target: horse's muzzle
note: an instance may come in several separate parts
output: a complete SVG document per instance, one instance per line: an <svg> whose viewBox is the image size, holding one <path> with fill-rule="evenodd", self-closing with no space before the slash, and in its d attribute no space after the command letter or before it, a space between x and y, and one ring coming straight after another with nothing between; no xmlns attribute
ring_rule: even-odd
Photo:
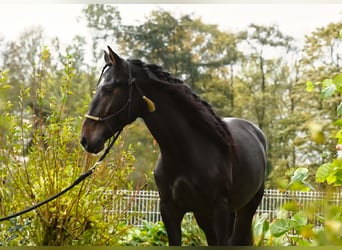
<svg viewBox="0 0 342 250"><path fill-rule="evenodd" d="M103 144L102 140L98 140L97 142L93 143L89 143L89 142L85 136L81 136L80 142L83 147L87 152L91 153L96 154L103 150L104 146L104 142Z"/></svg>

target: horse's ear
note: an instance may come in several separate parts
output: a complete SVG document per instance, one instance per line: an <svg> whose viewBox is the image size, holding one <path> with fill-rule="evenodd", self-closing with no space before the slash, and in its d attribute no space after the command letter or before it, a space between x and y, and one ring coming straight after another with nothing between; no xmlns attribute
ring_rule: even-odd
<svg viewBox="0 0 342 250"><path fill-rule="evenodd" d="M111 46L107 46L109 51L109 53L108 53L105 51L104 50L105 54L104 57L106 64L119 65L121 64L122 60L110 47Z"/></svg>
<svg viewBox="0 0 342 250"><path fill-rule="evenodd" d="M108 52L105 50L104 51L104 59L106 64L112 64L111 60L110 60Z"/></svg>

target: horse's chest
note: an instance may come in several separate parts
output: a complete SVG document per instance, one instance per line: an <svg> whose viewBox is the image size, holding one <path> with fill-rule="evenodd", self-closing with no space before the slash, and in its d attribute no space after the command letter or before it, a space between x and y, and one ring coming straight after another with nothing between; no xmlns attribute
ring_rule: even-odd
<svg viewBox="0 0 342 250"><path fill-rule="evenodd" d="M161 199L171 201L184 209L188 211L192 211L196 208L201 207L214 203L217 196L218 190L217 182L214 180L216 179L213 173L209 173L203 172L200 173L192 171L191 172L185 171L180 171L175 173L166 169L157 168L155 172L155 177L158 188L160 193Z"/></svg>
<svg viewBox="0 0 342 250"><path fill-rule="evenodd" d="M173 184L171 188L171 196L173 201L181 207L190 211L192 211L196 208L201 207L205 204L207 205L214 202L214 197L213 192L208 192L208 187L211 191L214 186L212 185L206 179L206 184L204 184L204 181L197 178L181 176L174 180Z"/></svg>

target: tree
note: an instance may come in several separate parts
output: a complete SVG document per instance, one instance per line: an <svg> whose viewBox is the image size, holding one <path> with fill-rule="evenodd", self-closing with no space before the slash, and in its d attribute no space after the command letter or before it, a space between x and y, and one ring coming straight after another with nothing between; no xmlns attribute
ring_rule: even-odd
<svg viewBox="0 0 342 250"><path fill-rule="evenodd" d="M121 38L122 34L122 30L121 17L119 11L115 5L101 4L88 4L82 11L84 15L85 20L87 27L91 30L92 41L91 45L93 62L90 66L90 70L91 74L96 74L96 67L102 58L103 54L103 50L98 48L105 47L110 44L103 44L103 41L115 43Z"/></svg>
<svg viewBox="0 0 342 250"><path fill-rule="evenodd" d="M184 15L178 18L173 17L170 12L159 10L161 11L153 11L146 22L137 26L124 26L124 41L121 45L130 56L140 58L147 62L152 62L161 65L167 70L176 76L182 79L196 91L201 92L201 86L197 86L196 82L210 70L219 69L230 64L236 59L237 55L235 36L231 34L220 31L217 25L204 24L200 18L194 18L189 15Z"/></svg>
<svg viewBox="0 0 342 250"><path fill-rule="evenodd" d="M269 107L268 103L275 103L274 94L268 96L268 93L273 93L280 85L278 77L280 72L276 70L276 67L280 68L281 59L280 55L283 55L291 49L293 38L283 34L274 26L267 27L251 24L247 30L248 31L241 32L239 36L241 40L241 46L246 46L243 47L245 58L243 68L246 70L244 74L247 79L243 80L254 95L254 101L253 103L255 116L258 126L262 129L266 129L266 125L269 121L266 115L267 109Z"/></svg>
<svg viewBox="0 0 342 250"><path fill-rule="evenodd" d="M43 45L43 29L40 27L32 27L32 28L22 33L19 38L18 42L7 42L4 49L3 56L3 67L9 71L8 79L12 87L8 97L15 99L19 94L20 86L24 86L27 88L29 87L32 94L36 93L38 88L37 79L40 65L38 63ZM49 63L48 61L45 63Z"/></svg>
<svg viewBox="0 0 342 250"><path fill-rule="evenodd" d="M8 122L5 116L4 115L6 105L7 105L5 101L4 100L7 93L10 88L10 85L7 84L7 71L1 71L0 69L0 145L6 145L6 136L7 130L9 126Z"/></svg>
<svg viewBox="0 0 342 250"><path fill-rule="evenodd" d="M334 131L328 132L333 133L331 137L335 139L336 148L337 153L335 157L328 162L321 165L317 170L315 175L316 177L316 181L320 183L326 183L330 185L337 186L342 186L342 159L341 155L342 135L342 118L341 120L342 112L342 102L341 99L336 108L336 113L341 118L335 121L331 124L335 127L339 127ZM341 73L330 79L326 79L322 82L315 83L316 87L317 86L321 85L322 91L322 97L325 101L328 98L332 98L336 95L340 95L342 92L342 75ZM307 90L311 93L315 87L311 81L307 81ZM316 139L313 137L314 141ZM336 142L337 138L337 144Z"/></svg>
<svg viewBox="0 0 342 250"><path fill-rule="evenodd" d="M243 56L239 65L235 83L235 104L236 114L241 117L254 121L265 132L268 142L268 154L269 164L272 169L278 169L273 173L278 174L284 171L289 165L289 154L291 151L288 146L290 141L294 141L294 136L293 132L296 128L295 125L291 125L290 117L294 111L295 100L293 94L293 90L295 81L298 77L298 71L291 72L299 59L295 55L294 39L280 32L276 26L268 26L268 27L251 24L246 31L240 32L238 36L240 40L237 47L242 51Z"/></svg>
<svg viewBox="0 0 342 250"><path fill-rule="evenodd" d="M320 84L308 95L303 93L303 97L301 98L300 109L307 114L307 120L305 132L306 138L302 145L303 149L302 153L306 156L306 161L312 166L319 166L331 158L331 151L335 149L335 140L329 136L335 131L335 127L330 124L339 118L336 109L332 108L338 106L340 102L340 95L338 94L326 99L321 98L325 95L324 85ZM333 78L340 72L341 58L340 50L341 52L342 42L339 38L339 32L342 28L342 23L331 23L325 27L316 29L312 34L306 36L303 54L303 58L301 62L302 74L301 84L303 89L308 78L312 83L323 82L324 79ZM317 132L313 133L314 129ZM314 140L309 139L314 137Z"/></svg>

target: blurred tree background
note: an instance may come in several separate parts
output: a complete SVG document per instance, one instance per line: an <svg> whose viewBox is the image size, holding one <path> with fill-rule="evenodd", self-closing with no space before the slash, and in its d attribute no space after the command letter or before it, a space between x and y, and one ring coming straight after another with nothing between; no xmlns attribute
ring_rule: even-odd
<svg viewBox="0 0 342 250"><path fill-rule="evenodd" d="M83 22L89 28L91 39L76 34L71 44L61 44L59 38L47 38L42 27L34 27L22 33L16 41L0 37L0 154L2 171L0 179L5 188L1 190L0 203L7 194L12 194L16 187L7 186L13 181L23 181L16 178L12 168L19 167L17 171L27 175L33 168L39 159L52 162L52 166L69 167L70 183L76 175L72 169L72 163L55 164L56 157L71 158L75 163L90 166L94 159L82 151L78 142L80 126L94 92L103 62L103 49L98 46L110 38L119 54L125 58L140 59L148 63L158 64L182 80L204 99L209 102L221 117L234 116L254 121L264 131L268 140L268 158L269 168L267 187L286 189L291 175L299 166L310 170L312 181L318 167L333 158L337 142L334 136L340 124L332 124L341 116L335 109L341 101L341 94L337 94L325 100L321 98L324 86L320 85L309 93L305 90L307 81L320 82L341 72L342 54L342 41L340 37L342 22L331 23L325 27L320 27L310 34L305 34L304 46L299 46L294 38L281 32L277 26L263 26L252 24L244 31L234 33L221 30L217 25L207 24L195 15L183 15L177 18L165 10L153 10L140 25L127 25L122 22L118 8L114 5L89 5L83 8ZM105 185L112 189L125 188L154 189L153 170L159 154L158 147L141 120L127 127L121 141L111 158L114 163L108 163L111 171L118 171L109 175L99 170L98 177L102 177L95 185ZM51 240L47 235L36 240L37 244L51 244L65 240L68 244L82 242L81 234L86 231L90 219L77 217L72 204L65 202L69 208L62 217L70 216L69 220L80 219L78 228L67 229L68 233ZM37 213L46 227L53 222L59 224L50 207ZM49 145L57 147L64 155L40 155L41 150L49 154ZM67 184L65 180L42 194L42 197L54 193ZM66 172L49 173L47 165L45 178L66 176ZM23 190L23 199L27 201L38 200ZM60 137L60 141L45 140L46 135ZM314 187L318 190L326 188L325 183L315 183ZM44 183L35 176L36 189ZM115 183L108 184L106 176L112 176ZM89 243L102 244L100 237ZM10 208L3 205L2 211L9 212ZM33 187L26 183L28 191ZM85 208L88 203L79 203ZM86 191L81 188L78 195ZM53 126L60 126L60 130Z"/></svg>
<svg viewBox="0 0 342 250"><path fill-rule="evenodd" d="M323 102L318 89L315 97L305 91L305 83L308 79L318 82L339 72L341 61L341 40L338 38L342 23L332 23L325 27L318 28L311 34L305 34L305 44L299 48L293 37L284 34L275 26L263 26L252 24L244 31L236 33L230 33L220 30L217 25L207 24L198 17L191 15L183 15L177 18L165 10L153 10L140 25L126 25L122 23L119 10L115 5L89 5L83 8L83 21L90 31L91 39L76 34L71 44L62 46L58 38L47 39L41 27L34 27L22 33L17 41L9 41L2 39L0 68L2 74L6 74L5 88L10 87L6 92L6 98L2 97L2 102L12 102L17 113L21 108L16 105L21 89L28 88L32 98L39 88L48 97L58 96L63 83L63 68L67 60L73 70L73 76L66 111L69 116L80 117L91 99L100 70L104 48L99 48L99 43L109 39L113 40L121 55L126 58L139 58L146 62L159 64L168 71L180 78L204 99L208 101L221 116L235 116L251 120L263 129L268 139L270 176L267 187L279 187L288 169L301 166L307 166L313 170L334 152L334 141L329 134L334 128L325 129L321 140L310 140L309 124L319 123L323 130L332 121L336 120L338 114L330 107L338 102L338 96L328 102ZM133 144L136 170L132 177L138 179L145 174L148 188L155 188L151 176L158 154L158 148L144 126L142 120L132 125L127 137L127 145ZM28 100L22 105L31 107L36 116L48 116L50 107L47 102L43 105L44 112L40 112L32 100ZM40 62L45 47L48 54L42 66ZM92 51L87 51L90 45Z"/></svg>

